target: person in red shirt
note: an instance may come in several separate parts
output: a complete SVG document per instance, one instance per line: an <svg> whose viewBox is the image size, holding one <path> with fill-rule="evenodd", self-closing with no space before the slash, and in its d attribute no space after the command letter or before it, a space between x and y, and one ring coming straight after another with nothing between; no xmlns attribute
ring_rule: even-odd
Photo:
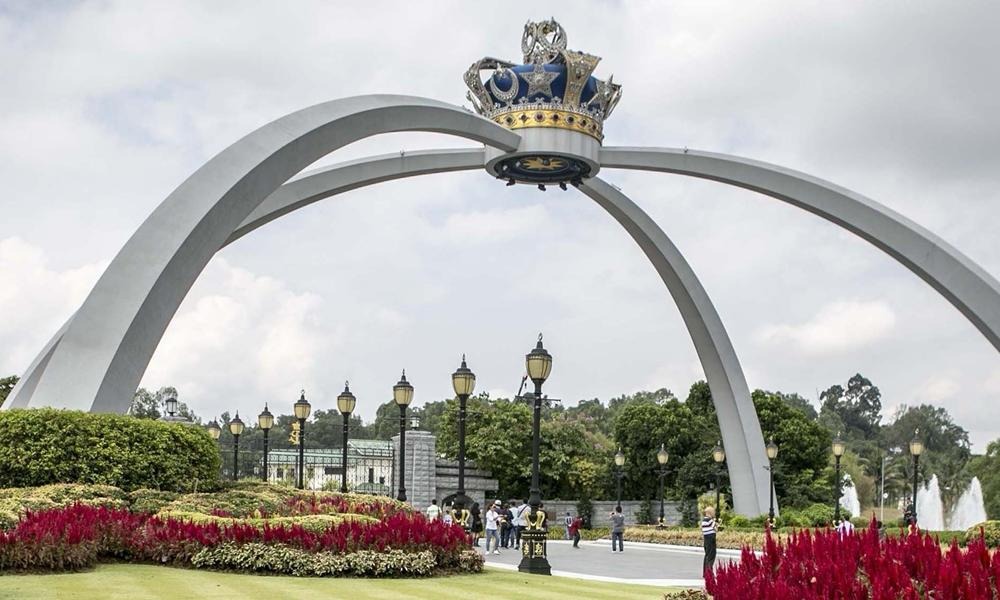
<svg viewBox="0 0 1000 600"><path fill-rule="evenodd" d="M580 529L583 523L583 518L578 514L571 522L568 527L568 531L573 540L573 548L579 548L578 544L580 540Z"/></svg>

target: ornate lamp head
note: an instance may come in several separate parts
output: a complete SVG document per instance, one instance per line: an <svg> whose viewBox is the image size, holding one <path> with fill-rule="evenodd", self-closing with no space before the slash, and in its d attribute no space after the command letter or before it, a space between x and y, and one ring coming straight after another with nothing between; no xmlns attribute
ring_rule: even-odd
<svg viewBox="0 0 1000 600"><path fill-rule="evenodd" d="M513 130L528 129L553 129L570 131L590 137L598 146L603 138L603 124L613 111L621 96L621 86L612 82L613 76L605 82L591 76L601 58L597 56L567 49L567 36L562 26L553 19L526 23L522 37L523 65L487 56L472 64L463 79L470 90L467 96L479 114ZM590 175L591 165L586 162L555 154L522 156L496 167L497 177L516 183L574 183ZM489 72L483 80L483 70Z"/></svg>

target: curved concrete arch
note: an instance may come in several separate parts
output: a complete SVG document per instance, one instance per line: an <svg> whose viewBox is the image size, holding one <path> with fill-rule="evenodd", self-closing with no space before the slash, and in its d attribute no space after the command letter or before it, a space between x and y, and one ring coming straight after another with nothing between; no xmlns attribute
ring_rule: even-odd
<svg viewBox="0 0 1000 600"><path fill-rule="evenodd" d="M759 479L760 470L752 467L754 454L764 456L763 440L744 376L724 327L704 289L683 257L655 222L624 195L600 180L590 180L580 189L596 201L624 226L648 256L678 305L703 365L716 403L725 442L733 455L729 464L733 484L735 508L745 514L760 514L767 498L766 479ZM273 220L309 204L350 190L385 181L430 173L480 169L484 162L484 149L455 149L411 152L365 158L307 172L297 176L271 194L239 224L223 245L228 244ZM40 354L22 381L33 387L62 335L69 326L68 321ZM16 389L7 407L20 407L30 395L30 388L19 398ZM748 450L744 459L739 448L757 449Z"/></svg>
<svg viewBox="0 0 1000 600"><path fill-rule="evenodd" d="M908 268L941 294L969 320L996 349L1000 351L1000 282L945 240L904 216L866 197L816 177L767 163L728 155L671 148L622 148L608 147L601 151L602 167L666 172L712 180L759 192L811 212L865 239Z"/></svg>
<svg viewBox="0 0 1000 600"><path fill-rule="evenodd" d="M377 95L334 100L291 113L252 132L215 156L185 181L159 205L122 248L55 343L25 405L58 407L105 412L124 412L170 319L204 266L243 221L276 189L303 168L342 146L376 134L401 131L429 131L457 135L509 151L516 150L521 136L456 106L428 99L407 96Z"/></svg>
<svg viewBox="0 0 1000 600"><path fill-rule="evenodd" d="M694 344L711 390L726 451L727 466L733 495L733 509L740 514L754 516L766 513L769 506L768 462L762 433L744 373L723 323L703 286L681 253L652 218L620 191L597 177L584 181L578 188L600 205L617 220L638 244L657 271L675 301Z"/></svg>
<svg viewBox="0 0 1000 600"><path fill-rule="evenodd" d="M482 168L485 161L485 150L480 148L403 152L363 158L305 172L294 177L271 194L239 225L223 243L224 247L257 228L287 213L327 197L380 182L420 175ZM0 408L26 408L51 357L73 319L72 315L52 337L34 359Z"/></svg>

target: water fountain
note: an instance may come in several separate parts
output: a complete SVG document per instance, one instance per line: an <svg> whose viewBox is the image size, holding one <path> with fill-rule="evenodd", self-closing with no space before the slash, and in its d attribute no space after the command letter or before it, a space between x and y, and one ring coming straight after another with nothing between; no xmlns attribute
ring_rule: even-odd
<svg viewBox="0 0 1000 600"><path fill-rule="evenodd" d="M841 507L845 509L850 513L852 517L856 517L860 516L861 510L859 498L852 479L849 474L845 474L842 483L842 494L839 502Z"/></svg>
<svg viewBox="0 0 1000 600"><path fill-rule="evenodd" d="M987 519L980 481L975 477L956 503L948 520L948 527L953 530L965 530L982 522Z"/></svg>
<svg viewBox="0 0 1000 600"><path fill-rule="evenodd" d="M918 525L922 530L941 531L946 530L943 505L937 476L933 475L926 486L918 489L916 506Z"/></svg>

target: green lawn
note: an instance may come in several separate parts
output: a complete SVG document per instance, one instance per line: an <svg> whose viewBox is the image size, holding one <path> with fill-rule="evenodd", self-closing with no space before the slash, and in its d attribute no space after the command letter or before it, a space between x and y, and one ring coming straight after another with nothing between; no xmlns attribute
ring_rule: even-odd
<svg viewBox="0 0 1000 600"><path fill-rule="evenodd" d="M476 599L516 598L520 600L541 599L605 599L609 600L662 599L667 589L644 586L582 581L559 577L524 576L519 573L488 569L485 574L421 579L368 579L302 578L279 576L242 575L147 565L109 564L84 573L41 575L0 575L0 600L66 600L87 599L116 600L262 599L273 600L287 598L296 600L333 599L365 600L370 599Z"/></svg>

